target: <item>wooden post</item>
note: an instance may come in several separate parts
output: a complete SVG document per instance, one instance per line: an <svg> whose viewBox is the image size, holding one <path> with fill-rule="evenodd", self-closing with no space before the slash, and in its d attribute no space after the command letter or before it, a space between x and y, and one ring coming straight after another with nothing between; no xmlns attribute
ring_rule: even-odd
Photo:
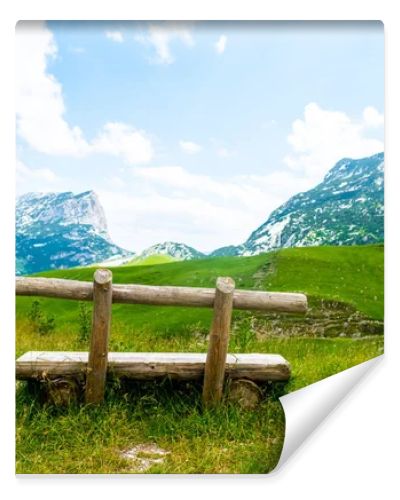
<svg viewBox="0 0 400 500"><path fill-rule="evenodd" d="M221 401L224 381L226 360L227 354L233 302L233 296L235 285L234 280L228 277L224 278L217 278L214 303L214 314L210 334L208 350L205 366L203 392L203 403L205 407L213 407Z"/></svg>
<svg viewBox="0 0 400 500"><path fill-rule="evenodd" d="M107 370L108 344L111 320L112 292L112 275L111 271L104 269L99 269L94 272L93 293L93 312L91 342L88 362L85 397L86 403L91 403L98 404L103 402Z"/></svg>

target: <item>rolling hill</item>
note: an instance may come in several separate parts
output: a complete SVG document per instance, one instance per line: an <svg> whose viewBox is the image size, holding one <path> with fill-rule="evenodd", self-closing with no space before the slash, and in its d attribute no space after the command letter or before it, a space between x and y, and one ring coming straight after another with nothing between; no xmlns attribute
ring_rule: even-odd
<svg viewBox="0 0 400 500"><path fill-rule="evenodd" d="M358 320L368 322L360 326L368 330L368 324L373 329L373 321L383 321L383 246L365 246L345 247L317 247L286 249L251 257L233 257L211 258L144 266L123 266L112 269L114 283L125 283L213 287L218 276L231 276L235 280L237 288L282 291L302 292L308 294L310 310L306 319L294 317L292 325L301 324L305 334L324 334L324 325L334 326L333 316L337 316L337 327L333 332L346 334L346 329L343 325L348 317L352 317L355 323L348 333L353 334L358 332ZM200 329L208 330L211 313L209 309L156 307L139 305L134 306L118 304L113 306L113 321L125 330L145 328L157 333L166 332L178 336L198 324ZM51 299L41 299L44 308L49 308L57 317L58 324L67 326L71 329L76 329L78 324L77 302ZM92 281L94 268L77 268L68 270L57 270L39 273L43 276ZM26 317L33 299L28 297L17 297L17 318ZM260 315L269 321L272 315ZM234 312L239 317L244 315L240 312ZM292 322L292 315L286 319ZM378 331L383 329L377 325Z"/></svg>

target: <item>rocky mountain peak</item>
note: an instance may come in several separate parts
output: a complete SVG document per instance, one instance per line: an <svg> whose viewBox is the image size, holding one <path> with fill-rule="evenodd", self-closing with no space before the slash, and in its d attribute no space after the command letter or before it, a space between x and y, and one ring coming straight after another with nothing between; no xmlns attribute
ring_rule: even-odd
<svg viewBox="0 0 400 500"><path fill-rule="evenodd" d="M152 246L146 249L140 254L139 258L145 258L151 255L168 255L178 260L187 260L204 257L205 255L193 248L185 244L170 241L166 241L168 242L159 243Z"/></svg>
<svg viewBox="0 0 400 500"><path fill-rule="evenodd" d="M116 258L132 254L112 243L108 234L106 217L102 206L97 195L93 190L75 194L71 192L51 193L27 193L17 198L16 211L16 227L17 273L30 273L50 269L55 269L89 265L112 257Z"/></svg>
<svg viewBox="0 0 400 500"><path fill-rule="evenodd" d="M21 232L30 231L32 225L48 224L66 226L71 224L86 225L91 226L91 230L109 240L105 213L97 195L94 191L86 191L86 192L75 194L71 192L49 193L28 193L23 195L17 199L16 212L16 217L17 231Z"/></svg>
<svg viewBox="0 0 400 500"><path fill-rule="evenodd" d="M300 246L335 245L349 245L382 242L384 232L383 216L384 210L384 180L383 176L384 164L384 153L379 153L370 157L358 159L345 158L339 161L326 175L321 183L309 191L295 195L271 213L265 222L252 233L244 244L236 247L227 247L214 251L212 255L254 255L277 248Z"/></svg>

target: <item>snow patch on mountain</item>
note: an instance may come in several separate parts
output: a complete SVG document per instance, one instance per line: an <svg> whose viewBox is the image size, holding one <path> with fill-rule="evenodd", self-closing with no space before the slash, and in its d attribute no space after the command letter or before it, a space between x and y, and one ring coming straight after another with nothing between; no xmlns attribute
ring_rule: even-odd
<svg viewBox="0 0 400 500"><path fill-rule="evenodd" d="M263 252L265 247L267 247L270 249L278 248L282 246L282 233L284 229L290 220L290 215L289 215L281 220L271 223L264 225L256 238L256 243L253 248L244 250L242 253L243 256L255 255Z"/></svg>

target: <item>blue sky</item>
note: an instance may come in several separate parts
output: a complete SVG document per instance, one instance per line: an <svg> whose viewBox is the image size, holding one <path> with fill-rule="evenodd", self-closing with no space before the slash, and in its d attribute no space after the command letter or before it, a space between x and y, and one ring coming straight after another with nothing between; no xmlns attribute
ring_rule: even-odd
<svg viewBox="0 0 400 500"><path fill-rule="evenodd" d="M216 22L212 23L38 22L18 24L16 32L17 53L17 192L37 191L96 190L105 209L112 238L117 244L136 251L165 240L182 241L206 252L219 246L241 243L280 204L290 196L319 182L333 164L344 156L361 157L383 150L384 67L383 26L379 22L357 23L248 23Z"/></svg>

